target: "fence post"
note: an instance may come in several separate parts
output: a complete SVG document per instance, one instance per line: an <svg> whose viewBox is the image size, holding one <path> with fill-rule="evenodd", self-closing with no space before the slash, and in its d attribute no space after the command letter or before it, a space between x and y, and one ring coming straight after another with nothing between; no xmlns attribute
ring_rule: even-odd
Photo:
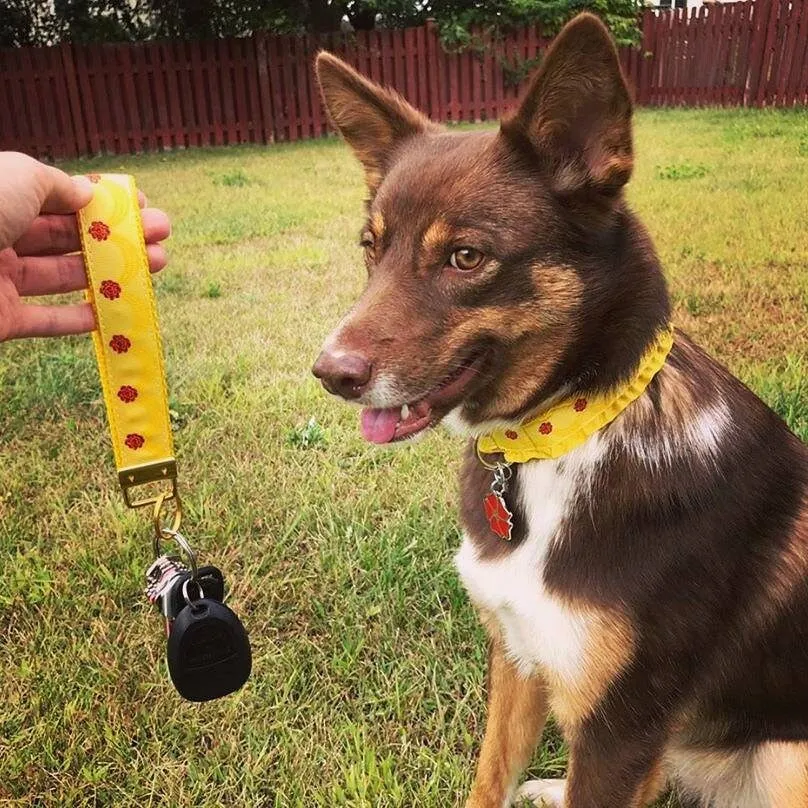
<svg viewBox="0 0 808 808"><path fill-rule="evenodd" d="M436 21L430 18L426 22L426 32L429 74L429 114L432 119L442 122L446 120L446 112L444 94L445 75L443 54L439 39Z"/></svg>
<svg viewBox="0 0 808 808"><path fill-rule="evenodd" d="M68 102L72 124L72 147L68 151L68 156L86 156L89 151L87 137L82 112L81 99L79 93L75 67L73 57L72 44L65 42L60 45L62 67L68 98Z"/></svg>

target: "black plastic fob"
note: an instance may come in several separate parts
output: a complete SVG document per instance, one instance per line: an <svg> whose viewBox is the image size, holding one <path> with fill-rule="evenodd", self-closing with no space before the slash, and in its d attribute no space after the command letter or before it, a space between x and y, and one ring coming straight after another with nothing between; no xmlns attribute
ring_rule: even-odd
<svg viewBox="0 0 808 808"><path fill-rule="evenodd" d="M189 701L202 702L222 697L239 689L249 678L252 661L249 639L240 620L226 605L211 598L202 598L191 603L181 610L171 627L167 645L167 657L170 676L179 694Z"/></svg>

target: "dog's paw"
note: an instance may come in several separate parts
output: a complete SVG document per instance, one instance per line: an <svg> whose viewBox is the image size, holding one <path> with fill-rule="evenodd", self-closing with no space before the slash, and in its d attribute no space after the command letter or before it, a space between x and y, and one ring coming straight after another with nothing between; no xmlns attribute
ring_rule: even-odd
<svg viewBox="0 0 808 808"><path fill-rule="evenodd" d="M527 802L540 808L563 808L566 786L566 779L543 779L526 781L517 791L513 802L513 806L520 806Z"/></svg>

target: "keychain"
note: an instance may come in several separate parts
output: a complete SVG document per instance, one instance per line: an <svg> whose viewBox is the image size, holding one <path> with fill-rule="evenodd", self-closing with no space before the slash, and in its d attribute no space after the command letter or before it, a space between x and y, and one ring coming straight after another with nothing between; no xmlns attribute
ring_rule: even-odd
<svg viewBox="0 0 808 808"><path fill-rule="evenodd" d="M153 507L155 560L146 572L146 596L164 615L167 638L166 652L170 677L181 696L192 701L207 701L232 693L246 683L251 671L251 651L248 636L238 617L223 601L226 582L217 567L198 567L195 553L180 530L182 519L161 342L134 180L128 175L107 174L90 176L96 187L92 202L77 215L88 282L87 300L94 306L97 324L93 337L119 480L126 504L132 508ZM163 545L170 542L183 556L163 552Z"/></svg>

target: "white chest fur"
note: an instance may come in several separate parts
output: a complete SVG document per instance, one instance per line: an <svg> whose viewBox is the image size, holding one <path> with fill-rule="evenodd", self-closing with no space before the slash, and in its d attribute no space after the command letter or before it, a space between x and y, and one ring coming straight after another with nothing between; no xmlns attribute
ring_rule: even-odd
<svg viewBox="0 0 808 808"><path fill-rule="evenodd" d="M603 457L606 447L600 435L596 435L558 461L532 461L519 468L521 504L526 514L527 535L519 546L492 559L481 558L473 541L466 536L454 561L471 599L488 620L493 620L503 639L508 655L525 676L538 669L547 678L552 690L560 690L559 699L578 714L597 693L593 689L591 661L602 641L598 635L608 616L584 603L566 602L550 593L544 584L544 566L548 551L559 538L560 530L571 508L585 504L592 475Z"/></svg>

